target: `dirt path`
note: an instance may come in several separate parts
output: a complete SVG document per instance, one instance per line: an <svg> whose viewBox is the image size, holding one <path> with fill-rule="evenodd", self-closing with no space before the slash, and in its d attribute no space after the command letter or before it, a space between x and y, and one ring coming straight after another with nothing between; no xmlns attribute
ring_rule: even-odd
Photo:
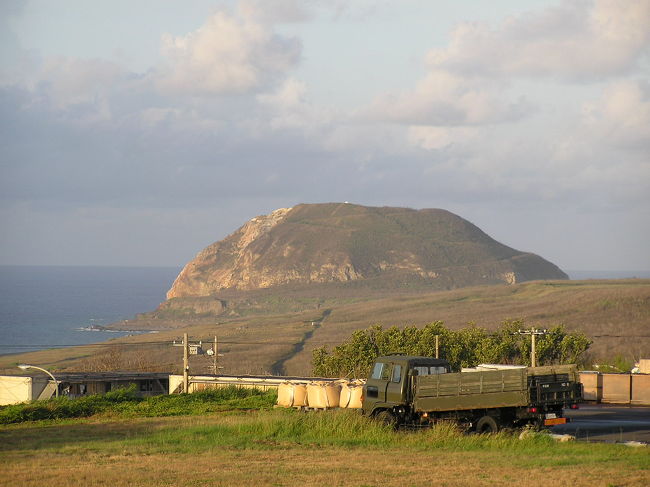
<svg viewBox="0 0 650 487"><path fill-rule="evenodd" d="M300 341L295 344L290 351L274 363L271 365L271 374L281 376L286 375L285 366L284 368L285 363L299 353L302 352L306 343L313 335L318 328L322 325L325 320L331 313L333 309L327 309L322 312L322 314L320 318L311 322L312 324L311 329L304 334Z"/></svg>

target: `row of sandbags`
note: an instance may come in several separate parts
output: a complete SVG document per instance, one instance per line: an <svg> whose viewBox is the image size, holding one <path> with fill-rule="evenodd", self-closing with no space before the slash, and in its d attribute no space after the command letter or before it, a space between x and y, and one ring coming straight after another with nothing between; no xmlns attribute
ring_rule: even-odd
<svg viewBox="0 0 650 487"><path fill-rule="evenodd" d="M297 407L330 408L336 407L347 408L361 408L362 404L361 400L363 387L364 382L359 380L351 381L340 380L342 381L317 381L309 383L297 383L287 382L283 383L278 386L278 405L285 407Z"/></svg>

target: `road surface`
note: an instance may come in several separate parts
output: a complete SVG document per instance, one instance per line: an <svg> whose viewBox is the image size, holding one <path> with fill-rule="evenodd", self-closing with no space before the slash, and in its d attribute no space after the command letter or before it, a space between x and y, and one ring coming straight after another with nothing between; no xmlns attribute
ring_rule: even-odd
<svg viewBox="0 0 650 487"><path fill-rule="evenodd" d="M551 428L551 433L562 434L570 434L580 440L615 442L628 441L637 441L650 443L650 407L623 406L617 405L593 405L581 404L579 410L565 410L565 416L571 419L570 423Z"/></svg>

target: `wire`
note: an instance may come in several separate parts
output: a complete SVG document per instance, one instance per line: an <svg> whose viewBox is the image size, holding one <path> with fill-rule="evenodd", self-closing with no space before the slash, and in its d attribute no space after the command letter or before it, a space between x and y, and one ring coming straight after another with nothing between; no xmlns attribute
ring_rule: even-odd
<svg viewBox="0 0 650 487"><path fill-rule="evenodd" d="M132 347L153 346L167 346L172 345L173 341L167 340L163 341L130 342L110 343L72 344L20 344L2 345L2 349L18 349L51 348L83 347L88 348ZM301 340L293 341L236 341L220 340L219 343L226 345L294 345ZM601 335L591 335L592 338L650 338L650 335L612 335L605 334ZM312 345L339 345L343 342L325 341L308 341ZM208 346L211 342L208 340L198 340L194 339L191 344L195 344L199 341L203 342ZM178 339L175 344L179 345Z"/></svg>

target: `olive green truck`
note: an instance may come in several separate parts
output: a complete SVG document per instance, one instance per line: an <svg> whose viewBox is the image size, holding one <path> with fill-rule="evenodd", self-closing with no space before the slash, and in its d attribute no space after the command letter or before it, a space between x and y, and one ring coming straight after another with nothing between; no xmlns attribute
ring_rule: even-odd
<svg viewBox="0 0 650 487"><path fill-rule="evenodd" d="M563 415L563 409L577 409L582 399L582 388L575 365L567 365L489 370L476 369L472 371L452 373L448 362L441 359L400 355L378 357L363 390L363 414L392 425L428 425L443 420L454 420L470 429L481 433L497 431L503 427L519 427L529 424L535 427L552 426L569 422Z"/></svg>

